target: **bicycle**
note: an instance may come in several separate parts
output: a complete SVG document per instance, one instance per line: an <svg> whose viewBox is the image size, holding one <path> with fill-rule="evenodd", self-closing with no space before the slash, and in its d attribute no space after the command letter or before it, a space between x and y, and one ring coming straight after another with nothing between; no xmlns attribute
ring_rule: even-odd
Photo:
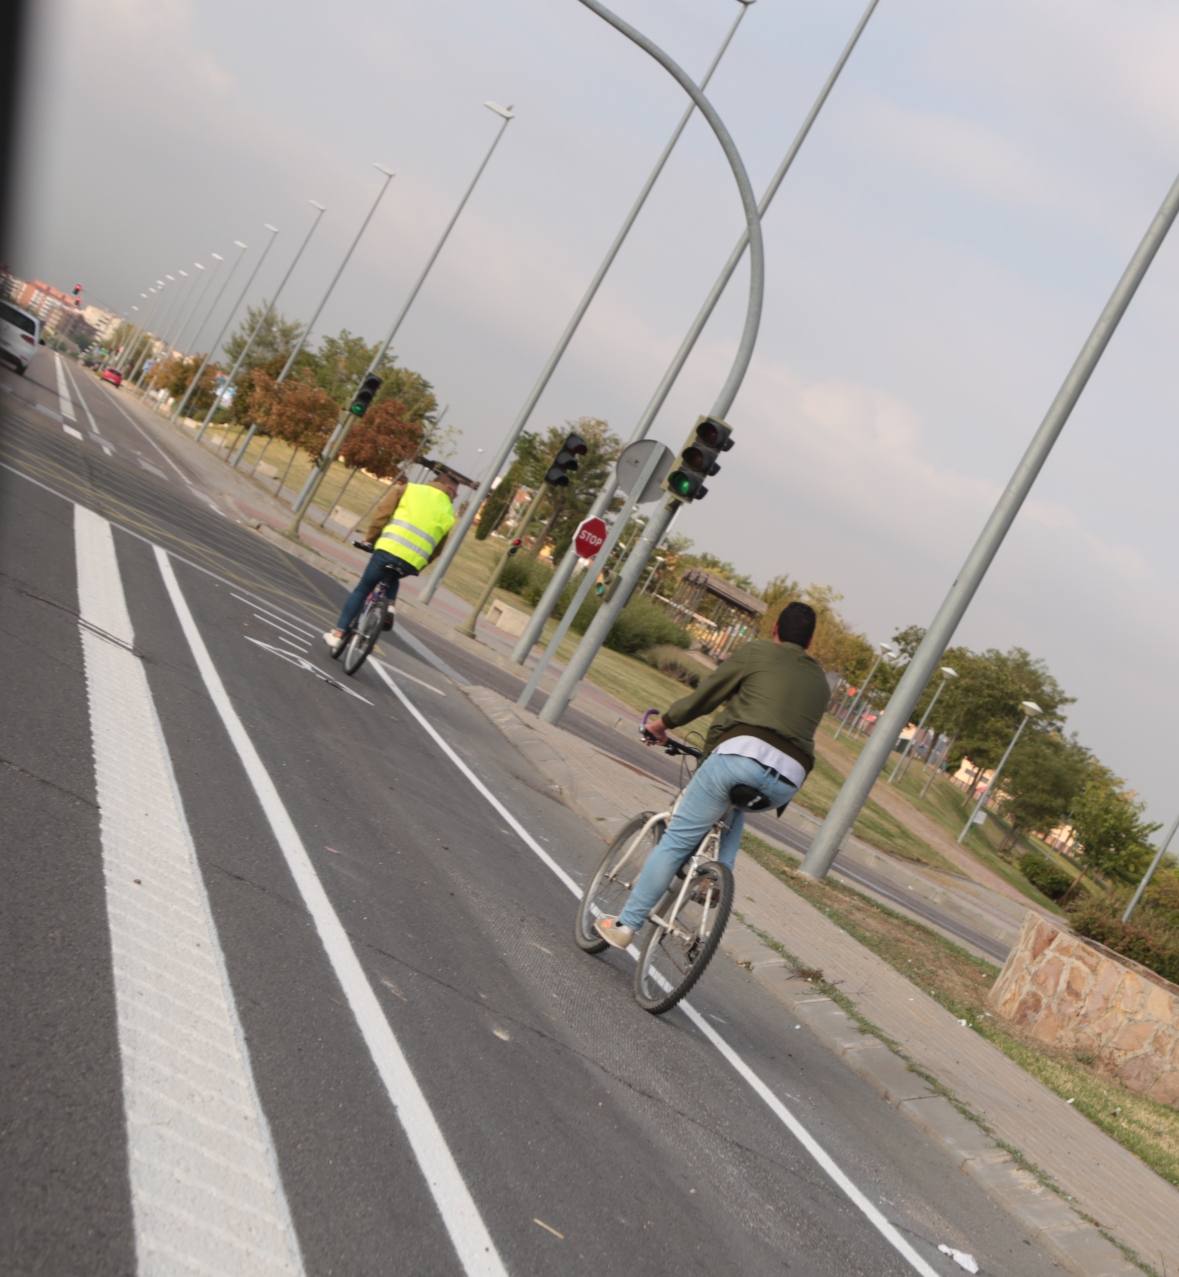
<svg viewBox="0 0 1179 1277"><path fill-rule="evenodd" d="M728 813L714 824L679 871L667 893L649 915L649 926L640 946L634 978L634 995L639 1005L652 1014L663 1014L681 1001L699 980L719 945L730 915L735 891L732 871L716 858L721 837L727 826ZM658 842L682 800L685 774L681 769L680 790L669 811L640 813L631 819L611 843L581 897L574 927L574 940L585 953L597 954L609 947L593 928L595 917L618 914L650 852ZM754 811L769 808L770 800L753 786L735 785L730 793L732 806ZM700 761L704 751L671 737L661 746L667 754ZM643 727L639 734L649 744L658 742Z"/></svg>
<svg viewBox="0 0 1179 1277"><path fill-rule="evenodd" d="M388 596L388 584L383 578L370 591L359 614L353 624L330 651L333 659L339 659L342 655L344 672L348 675L354 675L374 649L385 622ZM371 554L374 548L370 543L354 540L353 545ZM410 570L406 564L406 573L397 572L398 577L408 574Z"/></svg>

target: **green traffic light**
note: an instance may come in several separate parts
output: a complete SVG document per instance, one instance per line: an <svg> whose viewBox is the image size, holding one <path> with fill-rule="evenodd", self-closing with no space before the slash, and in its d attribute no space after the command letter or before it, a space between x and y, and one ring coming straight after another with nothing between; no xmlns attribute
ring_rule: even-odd
<svg viewBox="0 0 1179 1277"><path fill-rule="evenodd" d="M353 415L362 416L364 415L365 405L358 403L352 403L350 410Z"/></svg>
<svg viewBox="0 0 1179 1277"><path fill-rule="evenodd" d="M696 482L688 475L681 471L677 471L668 477L667 486L678 496L684 497L692 495Z"/></svg>

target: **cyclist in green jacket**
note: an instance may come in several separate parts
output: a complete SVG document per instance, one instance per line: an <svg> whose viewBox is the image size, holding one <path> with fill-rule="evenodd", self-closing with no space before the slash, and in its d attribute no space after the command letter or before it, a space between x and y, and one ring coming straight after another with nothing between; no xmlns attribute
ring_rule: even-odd
<svg viewBox="0 0 1179 1277"><path fill-rule="evenodd" d="M784 607L777 620L772 640L754 640L738 650L691 693L646 723L646 731L658 741L666 741L667 731L724 706L709 728L704 757L658 845L652 850L619 916L600 918L594 925L600 936L614 946L625 949L709 829L732 808L717 856L731 869L739 848L745 812L732 806L730 792L735 784L752 785L780 809L791 800L814 765L814 739L829 697L829 686L820 664L808 654L817 618L811 606L797 601Z"/></svg>

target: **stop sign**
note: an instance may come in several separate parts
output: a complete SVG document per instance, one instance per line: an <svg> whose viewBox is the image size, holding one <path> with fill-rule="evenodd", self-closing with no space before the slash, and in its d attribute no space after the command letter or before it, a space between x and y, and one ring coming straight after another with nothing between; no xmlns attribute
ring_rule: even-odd
<svg viewBox="0 0 1179 1277"><path fill-rule="evenodd" d="M603 544L607 534L607 528L605 522L600 518L595 516L586 519L578 526L573 543L574 552L581 558L591 558L595 556Z"/></svg>

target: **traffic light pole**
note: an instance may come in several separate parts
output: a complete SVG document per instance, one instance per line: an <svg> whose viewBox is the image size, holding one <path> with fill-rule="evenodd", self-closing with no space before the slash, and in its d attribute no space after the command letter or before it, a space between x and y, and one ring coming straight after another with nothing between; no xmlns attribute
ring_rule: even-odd
<svg viewBox="0 0 1179 1277"><path fill-rule="evenodd" d="M455 528L429 582L419 600L428 604L449 568L495 480L511 454L617 256L696 108L692 101L679 121L568 322L475 493ZM707 86L746 14L747 4L741 0L736 16L700 83L701 90ZM570 565L560 588L571 574L576 557L570 550L564 561ZM560 593L559 589L550 596L553 604ZM599 515L605 509L604 505L592 512ZM535 641L535 637L525 650L525 655ZM541 625L551 609L545 611Z"/></svg>
<svg viewBox="0 0 1179 1277"><path fill-rule="evenodd" d="M744 324L731 369L708 415L723 420L738 393L752 357L760 321L764 288L764 252L759 208L746 171L732 138L709 101L682 69L666 53L595 0L579 0L660 63L675 78L694 101L713 130L729 164L739 192L746 221L750 255L750 284ZM556 724L638 580L650 552L665 533L681 504L672 499L649 521L638 546L621 570L616 596L599 609L539 716L544 721Z"/></svg>
<svg viewBox="0 0 1179 1277"><path fill-rule="evenodd" d="M516 547L509 545L501 558L467 620L463 625L455 627L457 632L471 638L477 638L476 623L483 609L490 600L508 560L512 555ZM541 482L528 505L515 532L516 539L522 540L545 492L548 485Z"/></svg>
<svg viewBox="0 0 1179 1277"><path fill-rule="evenodd" d="M489 102L483 104L501 117L501 125L421 272L378 353L370 363L365 377L377 371L402 324L502 138L507 127L514 117L511 107L503 108ZM312 468L305 484L295 503L292 520L286 534L297 538L300 524L318 489L339 452L355 418L350 413L343 413L328 443Z"/></svg>
<svg viewBox="0 0 1179 1277"><path fill-rule="evenodd" d="M740 237L672 361L643 412L628 442L645 438L749 245L749 235L747 230ZM758 217L764 217L856 46L879 1L870 0L859 21L772 178L758 205ZM513 661L523 664L572 574L576 557L569 551L554 572L553 577L534 610L531 620L512 653ZM588 516L601 516L608 508L614 493L614 484L608 483L590 508Z"/></svg>

